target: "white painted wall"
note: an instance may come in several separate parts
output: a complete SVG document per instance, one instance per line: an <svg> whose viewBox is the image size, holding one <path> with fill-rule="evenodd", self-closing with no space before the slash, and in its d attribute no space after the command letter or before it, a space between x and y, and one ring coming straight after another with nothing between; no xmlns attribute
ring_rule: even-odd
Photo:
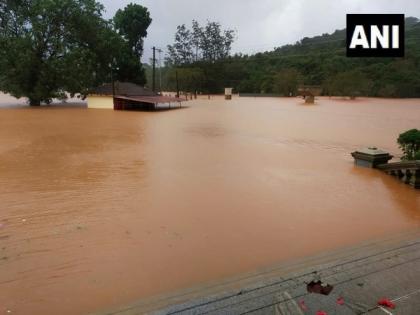
<svg viewBox="0 0 420 315"><path fill-rule="evenodd" d="M111 96L90 95L89 95L87 98L88 106L88 108L93 109L114 109L113 97Z"/></svg>

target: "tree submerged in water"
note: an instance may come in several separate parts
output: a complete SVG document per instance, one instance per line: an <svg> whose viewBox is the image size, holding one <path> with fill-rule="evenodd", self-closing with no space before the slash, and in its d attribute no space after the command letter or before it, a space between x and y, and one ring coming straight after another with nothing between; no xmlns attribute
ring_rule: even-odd
<svg viewBox="0 0 420 315"><path fill-rule="evenodd" d="M411 129L401 134L398 139L398 143L403 151L404 153L404 157L403 155L402 160L409 160L407 161L416 160L420 160L420 130L415 129Z"/></svg>
<svg viewBox="0 0 420 315"><path fill-rule="evenodd" d="M142 37L147 33L140 27L147 28L151 22L146 8L136 5L131 5L128 12L120 11L115 24L102 18L104 6L95 0L1 0L0 5L0 89L18 98L27 97L31 106L36 106L45 103L50 103L54 98L65 99L69 92L71 96L78 93L86 94L89 89L111 80L111 67L115 68L114 79L123 81L127 80L140 84L145 84L145 76L139 56L142 51ZM126 24L132 24L130 18L123 18L138 7L144 14L146 22L133 30L139 32L139 36L126 32Z"/></svg>

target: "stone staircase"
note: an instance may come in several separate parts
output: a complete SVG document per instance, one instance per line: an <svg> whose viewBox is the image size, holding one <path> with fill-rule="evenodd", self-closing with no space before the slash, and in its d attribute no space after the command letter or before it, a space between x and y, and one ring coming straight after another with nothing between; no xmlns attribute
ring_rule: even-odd
<svg viewBox="0 0 420 315"><path fill-rule="evenodd" d="M383 171L390 175L395 177L399 179L403 182L412 186L417 189L420 189L420 161L419 160L415 161L398 162L394 163L381 164L377 166L378 169Z"/></svg>
<svg viewBox="0 0 420 315"><path fill-rule="evenodd" d="M406 161L391 163L387 162L393 158L392 155L375 147L370 147L363 149L359 150L352 153L352 155L355 160L355 165L362 167L375 168L383 171L390 175L395 177L399 179L403 182L412 186L416 189L420 189L420 160L412 161Z"/></svg>

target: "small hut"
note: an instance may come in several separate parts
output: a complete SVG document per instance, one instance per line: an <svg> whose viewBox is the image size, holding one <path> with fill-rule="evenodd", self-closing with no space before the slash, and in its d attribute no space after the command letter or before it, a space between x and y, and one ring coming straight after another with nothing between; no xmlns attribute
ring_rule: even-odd
<svg viewBox="0 0 420 315"><path fill-rule="evenodd" d="M225 88L225 99L227 100L231 100L232 98L232 96L233 88Z"/></svg>
<svg viewBox="0 0 420 315"><path fill-rule="evenodd" d="M305 99L305 103L308 104L314 104L315 102L315 96L319 96L321 94L322 88L319 86L304 85L298 88L299 95L300 95Z"/></svg>

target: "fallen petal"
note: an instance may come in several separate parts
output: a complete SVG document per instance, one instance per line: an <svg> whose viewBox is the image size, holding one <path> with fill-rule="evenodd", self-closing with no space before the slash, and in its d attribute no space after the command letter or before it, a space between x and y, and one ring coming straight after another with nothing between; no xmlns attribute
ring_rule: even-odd
<svg viewBox="0 0 420 315"><path fill-rule="evenodd" d="M299 304L300 308L304 311L307 311L308 310L307 306L306 306L304 301L303 300L299 302Z"/></svg>
<svg viewBox="0 0 420 315"><path fill-rule="evenodd" d="M386 298L384 298L378 301L378 305L386 307L393 309L397 306L390 300Z"/></svg>

